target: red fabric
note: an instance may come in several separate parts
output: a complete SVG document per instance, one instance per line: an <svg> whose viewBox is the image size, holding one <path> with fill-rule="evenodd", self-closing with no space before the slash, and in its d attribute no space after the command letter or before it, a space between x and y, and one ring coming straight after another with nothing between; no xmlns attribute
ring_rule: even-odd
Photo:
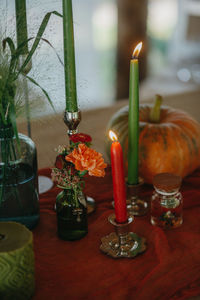
<svg viewBox="0 0 200 300"><path fill-rule="evenodd" d="M184 199L184 221L182 226L176 229L165 231L150 224L150 218L149 214L143 217L137 217L132 224L132 231L147 238L147 248L146 252L133 259L113 259L100 252L99 247L101 238L113 231L113 227L108 223L107 218L113 211L111 204L112 198L112 185L110 168L105 177L101 178L90 177L86 179L86 189L87 195L94 197L97 204L96 211L88 217L89 225L89 234L80 241L70 242L60 240L56 234L56 215L53 208L58 190L56 186L40 197L40 209L41 219L39 224L34 231L34 245L36 265L36 291L33 300L64 300L68 299L73 300L85 299L94 300L127 300L131 299L142 300L163 300L188 299L200 294L200 169L184 180L182 186L182 192ZM152 188L145 185L143 195L151 197ZM50 170L41 170L40 174L50 176Z"/></svg>

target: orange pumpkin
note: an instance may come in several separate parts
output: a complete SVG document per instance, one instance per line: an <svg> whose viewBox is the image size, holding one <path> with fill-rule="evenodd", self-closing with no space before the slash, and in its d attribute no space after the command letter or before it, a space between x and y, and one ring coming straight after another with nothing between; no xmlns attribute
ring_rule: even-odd
<svg viewBox="0 0 200 300"><path fill-rule="evenodd" d="M200 166L200 124L191 117L190 115L183 111L164 106L160 108L158 101L154 107L148 104L140 105L139 119L140 119L139 152L139 172L141 177L148 183L152 184L153 176L159 173L166 172L175 174L184 177L192 172ZM112 130L117 134L122 146L124 153L125 168L127 173L128 130L128 105L114 114L108 125L108 130ZM107 140L107 150L109 155L110 149L110 141Z"/></svg>

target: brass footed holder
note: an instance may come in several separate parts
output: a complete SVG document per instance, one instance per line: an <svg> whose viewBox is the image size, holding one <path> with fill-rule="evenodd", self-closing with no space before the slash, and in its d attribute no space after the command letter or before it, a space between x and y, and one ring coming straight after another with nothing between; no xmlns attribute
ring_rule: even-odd
<svg viewBox="0 0 200 300"><path fill-rule="evenodd" d="M114 225L115 231L104 237L101 240L100 250L104 253L114 258L123 258L121 257L129 258L133 258L146 250L146 241L143 237L139 237L136 233L130 232L129 231L129 226L133 221L134 217L130 215L129 215L128 219L126 223L117 223L115 219L115 214L111 214L108 219L111 224Z"/></svg>
<svg viewBox="0 0 200 300"><path fill-rule="evenodd" d="M80 110L76 112L72 112L66 111L64 113L64 122L67 126L68 128L68 136L70 136L74 134L78 133L78 126L81 120L81 112ZM88 214L92 213L95 209L95 200L92 198L86 195L87 211Z"/></svg>
<svg viewBox="0 0 200 300"><path fill-rule="evenodd" d="M148 202L141 198L140 198L139 194L142 186L144 182L140 177L139 179L139 183L135 185L131 185L127 183L127 206L128 212L132 215L138 216L142 216L146 214L149 208L149 206Z"/></svg>

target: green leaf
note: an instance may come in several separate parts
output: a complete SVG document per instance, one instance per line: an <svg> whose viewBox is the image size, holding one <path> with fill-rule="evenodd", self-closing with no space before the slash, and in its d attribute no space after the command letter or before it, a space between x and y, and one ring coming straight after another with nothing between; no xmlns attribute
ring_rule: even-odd
<svg viewBox="0 0 200 300"><path fill-rule="evenodd" d="M17 78L21 72L22 74L23 72L23 71L31 59L34 53L37 48L39 43L46 28L51 15L54 14L61 17L63 16L56 11L52 11L52 12L47 13L43 19L43 20L40 26L36 37L31 49L28 54L26 59L25 60L23 64L19 70L17 74Z"/></svg>
<svg viewBox="0 0 200 300"><path fill-rule="evenodd" d="M14 66L16 62L15 59L15 52L16 52L14 43L10 37L5 38L2 42L3 50L4 52L5 50L7 43L10 49L11 54L11 58L9 66L9 71L8 75L7 82L12 81L13 78L12 73L13 66ZM2 95L4 93L3 91Z"/></svg>
<svg viewBox="0 0 200 300"><path fill-rule="evenodd" d="M82 177L87 174L88 171L86 169L85 171L81 171L83 172L77 171L79 172L79 176Z"/></svg>
<svg viewBox="0 0 200 300"><path fill-rule="evenodd" d="M18 70L17 69L19 66L19 58L22 53L23 48L24 50L24 45L29 41L34 38L30 38L22 43L15 49L14 41L9 37L3 40L2 44L4 50L8 43L11 53L11 58L8 62L8 70L5 81L5 87L1 89L0 108L0 123L7 124L7 121L11 121L15 135L18 141L18 137L16 121L16 110L14 102L14 97L13 93L15 93L15 87L14 83L17 79L20 74L24 75L26 77L33 83L41 89L47 98L54 111L55 111L53 104L48 94L35 80L23 73L27 65L31 59L34 53L37 48L40 41L48 23L51 15L53 14L62 17L62 15L56 11L48 12L43 19L33 43L30 51L27 55L25 60ZM9 109L8 120L5 117L6 109L8 103L10 103ZM55 50L51 44L45 39L42 39L46 42ZM60 62L63 63L57 53L56 54ZM6 98L6 102L5 101ZM6 107L5 106L6 103Z"/></svg>
<svg viewBox="0 0 200 300"><path fill-rule="evenodd" d="M41 40L42 40L48 44L54 51L58 59L63 66L64 66L64 64L57 52L55 48L53 46L47 39L41 38Z"/></svg>
<svg viewBox="0 0 200 300"><path fill-rule="evenodd" d="M11 52L11 57L9 71L9 79L10 81L15 80L15 74L13 73L18 65L19 58L23 51L24 47L32 38L30 38L22 43L15 49L15 47L14 43L10 37L6 37L2 42L3 46L3 50L5 50L6 44L8 44Z"/></svg>
<svg viewBox="0 0 200 300"><path fill-rule="evenodd" d="M29 38L18 46L15 52L12 57L12 59L15 63L15 65L13 64L15 68L19 67L18 63L19 61L20 56L24 54L22 54L23 52L24 46L30 41L35 38L32 37L30 38ZM15 77L14 80L16 79Z"/></svg>
<svg viewBox="0 0 200 300"><path fill-rule="evenodd" d="M56 112L52 102L48 94L35 80L27 75L23 74L23 75L33 83L40 88L47 98L50 104L54 111L55 112Z"/></svg>
<svg viewBox="0 0 200 300"><path fill-rule="evenodd" d="M11 52L11 55L14 55L15 51L15 47L14 43L10 37L5 38L2 42L3 50L5 50L6 46L7 43L9 47Z"/></svg>

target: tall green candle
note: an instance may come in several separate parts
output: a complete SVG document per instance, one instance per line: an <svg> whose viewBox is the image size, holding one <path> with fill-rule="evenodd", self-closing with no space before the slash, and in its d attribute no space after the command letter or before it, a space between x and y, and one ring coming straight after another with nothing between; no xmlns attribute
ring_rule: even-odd
<svg viewBox="0 0 200 300"><path fill-rule="evenodd" d="M27 41L28 37L27 29L27 25L26 8L26 0L15 0L16 19L16 24L17 40L17 44L18 46L24 42ZM28 41L24 46L21 52L23 54L27 54L28 52Z"/></svg>
<svg viewBox="0 0 200 300"><path fill-rule="evenodd" d="M132 58L130 62L130 68L129 91L129 107L128 130L128 184L136 185L139 182L138 177L139 155L139 67L138 58L142 45L142 41L136 47L133 53Z"/></svg>
<svg viewBox="0 0 200 300"><path fill-rule="evenodd" d="M63 0L63 34L64 56L64 60L65 82L66 104L66 111L73 112L79 111L78 110L77 101L76 80L75 58L74 43L73 17L72 4L72 0Z"/></svg>

